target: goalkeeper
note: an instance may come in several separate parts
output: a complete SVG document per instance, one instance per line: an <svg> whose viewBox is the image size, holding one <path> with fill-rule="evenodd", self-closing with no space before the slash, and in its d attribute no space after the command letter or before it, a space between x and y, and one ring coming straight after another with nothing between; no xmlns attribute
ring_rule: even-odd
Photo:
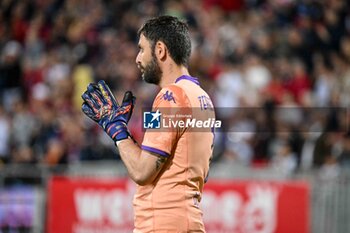
<svg viewBox="0 0 350 233"><path fill-rule="evenodd" d="M212 153L214 135L212 131L198 132L193 128L177 128L173 130L146 130L141 147L136 144L129 133L127 125L132 114L135 101L135 98L131 92L126 92L120 106L109 89L105 82L101 81L97 84L90 84L82 97L84 101L82 109L87 116L98 123L112 139L118 148L122 159L132 180L138 184L133 203L135 216L134 221L134 233L159 232L205 232L201 211L199 207L204 183L208 173L210 160ZM152 109L156 114L160 113L159 109L200 109L200 111L214 113L213 106L208 95L200 86L198 79L189 75L188 66L191 49L191 45L188 27L185 23L172 16L161 16L148 20L139 30L139 50L136 60L137 65L141 72L143 80L149 83L156 84L162 88L154 100ZM154 115L155 119L160 115Z"/></svg>

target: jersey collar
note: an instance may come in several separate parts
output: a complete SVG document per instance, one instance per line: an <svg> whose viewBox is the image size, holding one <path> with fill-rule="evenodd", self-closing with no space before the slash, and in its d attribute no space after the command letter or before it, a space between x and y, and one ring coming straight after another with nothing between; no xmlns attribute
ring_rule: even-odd
<svg viewBox="0 0 350 233"><path fill-rule="evenodd" d="M200 85L199 80L198 82L198 78L186 75L183 75L181 76L175 80L175 83L179 82L179 81L184 79L192 82L198 85Z"/></svg>

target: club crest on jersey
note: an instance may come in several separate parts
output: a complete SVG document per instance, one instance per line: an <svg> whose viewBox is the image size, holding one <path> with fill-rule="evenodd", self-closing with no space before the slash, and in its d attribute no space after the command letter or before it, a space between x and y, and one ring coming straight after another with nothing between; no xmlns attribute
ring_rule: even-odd
<svg viewBox="0 0 350 233"><path fill-rule="evenodd" d="M174 96L173 98L173 93L167 90L165 94L163 95L163 99L169 101L169 102L172 101L175 103L176 103Z"/></svg>

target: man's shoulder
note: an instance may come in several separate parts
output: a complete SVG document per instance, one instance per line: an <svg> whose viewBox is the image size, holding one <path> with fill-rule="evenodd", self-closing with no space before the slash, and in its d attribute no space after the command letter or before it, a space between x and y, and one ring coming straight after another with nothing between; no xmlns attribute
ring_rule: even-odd
<svg viewBox="0 0 350 233"><path fill-rule="evenodd" d="M181 106L186 105L188 97L182 87L179 86L175 84L171 84L161 89L157 95L154 102L157 103L167 103L171 105L177 105Z"/></svg>

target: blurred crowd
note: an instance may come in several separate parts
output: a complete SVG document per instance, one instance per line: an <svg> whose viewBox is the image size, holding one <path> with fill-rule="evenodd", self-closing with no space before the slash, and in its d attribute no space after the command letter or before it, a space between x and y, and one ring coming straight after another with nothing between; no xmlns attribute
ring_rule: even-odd
<svg viewBox="0 0 350 233"><path fill-rule="evenodd" d="M158 87L143 82L135 63L138 46L137 30L147 18L167 13L188 21L192 36L191 75L199 78L201 85L211 96L217 109L217 117L223 120L224 126L217 134L213 161L230 162L244 166L270 167L287 176L297 171L319 168L335 174L338 167L350 165L350 149L349 116L346 109L350 107L350 7L348 1L336 0L323 1L317 0L190 0L32 0L1 0L0 8L0 163L30 163L51 165L77 163L86 160L119 159L118 152L114 145L97 125L82 114L80 109L82 101L80 97L88 84L104 79L110 86L120 100L126 90L132 90L137 98L135 110L130 124L130 130L138 142L142 141L142 108L150 106Z"/></svg>

